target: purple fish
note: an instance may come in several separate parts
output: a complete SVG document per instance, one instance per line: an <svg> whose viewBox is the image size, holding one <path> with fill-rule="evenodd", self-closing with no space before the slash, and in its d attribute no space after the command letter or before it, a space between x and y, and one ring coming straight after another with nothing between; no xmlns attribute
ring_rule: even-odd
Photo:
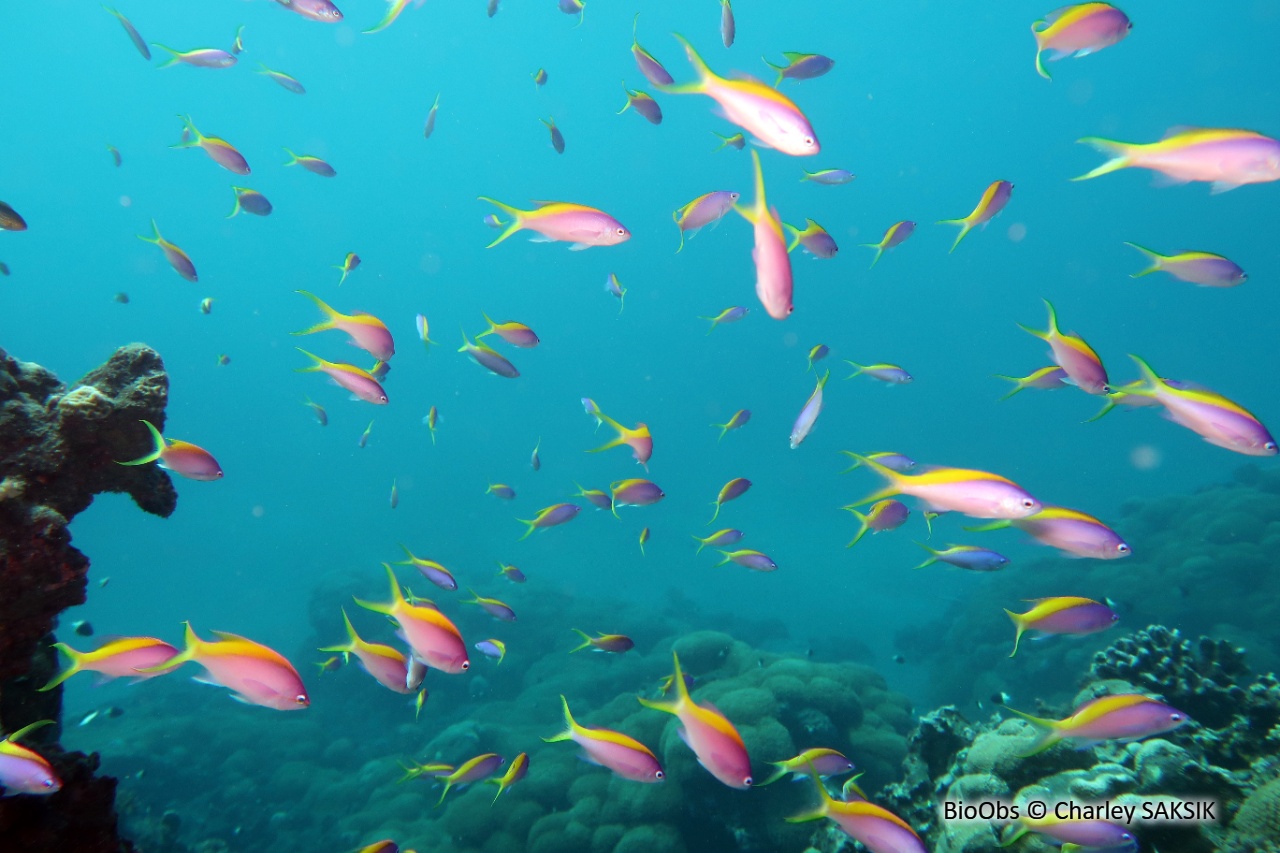
<svg viewBox="0 0 1280 853"><path fill-rule="evenodd" d="M198 281L197 271L191 259L181 248L165 239L161 234L154 220L152 221L154 236L148 237L141 235L136 235L143 241L159 246L167 261L176 272L185 279L194 283Z"/></svg>
<svg viewBox="0 0 1280 853"><path fill-rule="evenodd" d="M462 603L478 605L494 618L502 621L513 622L517 621L515 613L511 607L498 599L481 597L472 589L467 590L473 595L473 599Z"/></svg>
<svg viewBox="0 0 1280 853"><path fill-rule="evenodd" d="M158 67L166 68L179 63L187 64L195 67L214 68L226 68L236 64L237 60L236 56L224 50L207 48L203 49L197 49L185 52L177 51L160 44L153 45L170 54L172 58Z"/></svg>
<svg viewBox="0 0 1280 853"><path fill-rule="evenodd" d="M1108 394L1108 375L1100 358L1084 339L1073 333L1063 334L1058 327L1056 313L1052 304L1044 300L1048 313L1048 329L1042 332L1019 324L1020 328L1045 341L1050 347L1050 355L1054 362L1066 372L1071 381L1087 393L1097 395Z"/></svg>
<svg viewBox="0 0 1280 853"><path fill-rule="evenodd" d="M493 373L506 378L517 378L520 374L514 365L504 357L483 343L472 344L463 332L464 344L458 351L467 353L473 360Z"/></svg>
<svg viewBox="0 0 1280 853"><path fill-rule="evenodd" d="M1029 388L1045 390L1050 390L1069 386L1069 377L1064 369L1055 365L1041 368L1025 377L1018 377L1002 375L996 375L996 378L1004 379L1014 383L1014 388L999 399L1007 399L1025 389Z"/></svg>
<svg viewBox="0 0 1280 853"><path fill-rule="evenodd" d="M645 479L634 478L616 481L610 485L611 499L611 510L617 518L616 508L620 506L644 506L656 503L664 498L665 494L657 484Z"/></svg>
<svg viewBox="0 0 1280 853"><path fill-rule="evenodd" d="M474 648L488 657L496 659L500 662L505 656L505 645L499 641L493 640L484 640L474 644Z"/></svg>
<svg viewBox="0 0 1280 853"><path fill-rule="evenodd" d="M694 535L693 538L699 542L698 553L705 547L719 548L721 546L726 546L733 545L739 542L743 539L744 535L742 531L734 529L722 529L705 538Z"/></svg>
<svg viewBox="0 0 1280 853"><path fill-rule="evenodd" d="M151 60L151 53L147 44L133 25L125 16L116 10L109 7L103 7L118 20L135 47L145 60Z"/></svg>
<svg viewBox="0 0 1280 853"><path fill-rule="evenodd" d="M851 379L860 375L865 375L890 384L904 384L909 383L914 379L906 370L898 366L889 364L861 365L849 360L844 361L854 368L854 372L846 379Z"/></svg>
<svg viewBox="0 0 1280 853"><path fill-rule="evenodd" d="M905 455L894 452L878 452L865 455L865 457L892 471L899 472L909 471L916 466L916 461ZM853 464L840 473L847 473L863 465L860 459L864 456L850 451L841 450L841 453L855 460Z"/></svg>
<svg viewBox="0 0 1280 853"><path fill-rule="evenodd" d="M740 197L740 193L729 191L714 191L698 197L673 213L673 218L681 232L681 239L677 254L682 250L686 233L691 238L697 234L699 230L709 224L718 223L734 206Z"/></svg>
<svg viewBox="0 0 1280 853"><path fill-rule="evenodd" d="M788 61L786 65L775 65L765 60L766 65L778 72L775 88L781 84L784 79L792 79L797 81L815 78L824 75L830 71L834 65L834 60L819 54L806 54L795 52L783 52Z"/></svg>
<svg viewBox="0 0 1280 853"><path fill-rule="evenodd" d="M732 562L754 571L771 572L777 569L776 563L766 554L753 550L744 549L731 552L721 550L717 552L724 558L716 566L722 566Z"/></svg>
<svg viewBox="0 0 1280 853"><path fill-rule="evenodd" d="M916 225L914 221L903 220L890 226L879 243L860 244L861 246L875 249L875 254L871 266L873 268L884 252L901 244L913 234Z"/></svg>
<svg viewBox="0 0 1280 853"><path fill-rule="evenodd" d="M811 182L829 186L836 186L852 182L857 177L847 169L827 169L813 172L803 170L804 177L800 178L802 182Z"/></svg>
<svg viewBox="0 0 1280 853"><path fill-rule="evenodd" d="M181 116L185 126L181 141L170 147L177 148L199 147L216 163L231 172L242 175L250 174L250 168L242 154L224 139L203 135L193 124L189 116Z"/></svg>
<svg viewBox="0 0 1280 853"><path fill-rule="evenodd" d="M516 566L508 564L504 564L500 562L500 570L499 574L514 583L525 583L527 579L526 575Z"/></svg>
<svg viewBox="0 0 1280 853"><path fill-rule="evenodd" d="M563 154L565 149L565 140L560 130L556 125L553 117L548 120L540 120L549 130L551 143L554 150L559 154ZM499 222L496 227L500 227L504 224Z"/></svg>
<svg viewBox="0 0 1280 853"><path fill-rule="evenodd" d="M1151 262L1151 266L1130 276L1135 279L1156 272L1166 272L1180 280L1207 287L1233 287L1243 283L1248 277L1241 267L1226 257L1206 252L1191 251L1165 256L1133 243L1124 244L1144 254Z"/></svg>
<svg viewBox="0 0 1280 853"><path fill-rule="evenodd" d="M612 511L613 505L613 501L609 494L601 490L595 489L585 489L579 485L578 490L577 497L582 497L586 499L598 509L607 509Z"/></svg>
<svg viewBox="0 0 1280 853"><path fill-rule="evenodd" d="M226 218L232 218L242 211L251 214L259 216L269 216L273 211L273 207L269 200L259 192L248 188L232 186L236 199L235 206L231 214Z"/></svg>
<svg viewBox="0 0 1280 853"><path fill-rule="evenodd" d="M528 536L536 529L541 529L564 524L576 517L581 509L577 504L559 503L544 508L537 513L534 518L529 520L516 519L528 527L522 539Z"/></svg>
<svg viewBox="0 0 1280 853"><path fill-rule="evenodd" d="M713 518L707 523L709 524L715 521L722 506L726 503L739 497L751 488L752 482L744 478L734 478L726 483L722 488L713 504L715 511Z"/></svg>
<svg viewBox="0 0 1280 853"><path fill-rule="evenodd" d="M1147 363L1136 356L1132 356L1142 372L1143 382L1140 386L1131 388L1129 394L1153 399L1164 407L1162 413L1167 419L1196 433L1209 443L1241 454L1253 456L1275 456L1280 449L1269 431L1255 416L1238 404L1207 388L1190 383L1172 382L1161 379Z"/></svg>
<svg viewBox="0 0 1280 853"><path fill-rule="evenodd" d="M636 31L639 13L637 12L633 20L633 44L631 49L637 65L642 74L653 84L657 86L665 86L674 84L674 80L661 63L646 50L640 46L636 37Z"/></svg>
<svg viewBox="0 0 1280 853"><path fill-rule="evenodd" d="M807 438L821 412L823 403L823 389L829 377L829 370L818 381L814 390L802 408L794 423L790 436L790 448L794 450Z"/></svg>
<svg viewBox="0 0 1280 853"><path fill-rule="evenodd" d="M978 572L988 572L1002 570L1009 562L1008 558L994 551L976 546L966 546L950 545L944 550L939 551L917 542L921 547L932 555L915 568L919 569L938 562L944 562L962 569Z"/></svg>
<svg viewBox="0 0 1280 853"><path fill-rule="evenodd" d="M343 13L329 0L275 0L282 6L308 19L320 22L331 23L337 23L343 19Z"/></svg>
<svg viewBox="0 0 1280 853"><path fill-rule="evenodd" d="M1015 656L1022 636L1027 630L1042 635L1065 635L1082 636L1105 630L1115 624L1120 619L1111 607L1087 598L1063 596L1033 600L1034 606L1028 612L1020 614L1005 610L1016 627L1015 645L1009 657Z"/></svg>
<svg viewBox="0 0 1280 853"><path fill-rule="evenodd" d="M834 258L839 249L835 241L821 225L810 219L806 219L806 226L803 230L784 223L783 227L792 234L792 242L786 247L789 253L799 246L817 258L826 259Z"/></svg>
<svg viewBox="0 0 1280 853"><path fill-rule="evenodd" d="M1024 815L1013 823L1014 831L1000 843L1004 846L1011 845L1028 832L1033 832L1052 840L1050 845L1066 849L1069 845L1072 850L1086 850L1092 853L1135 853L1139 849L1137 839L1125 826L1094 819L1060 819L1051 813L1037 820Z"/></svg>
<svg viewBox="0 0 1280 853"><path fill-rule="evenodd" d="M721 26L720 26L723 44L726 48L730 48L734 43L736 36L736 24L733 12L730 4L730 0L721 0L722 5Z"/></svg>
<svg viewBox="0 0 1280 853"><path fill-rule="evenodd" d="M298 155L287 148L283 148L291 159L284 165L288 166L299 165L308 171L319 176L331 178L336 176L336 170L328 163L322 159L308 155Z"/></svg>
<svg viewBox="0 0 1280 853"><path fill-rule="evenodd" d="M1038 512L1027 517L996 522L968 529L978 531L998 529L1002 527L1012 526L1027 533L1041 543L1065 552L1068 556L1101 559L1116 559L1126 557L1132 553L1130 547L1118 534L1096 518L1079 511L1058 506L1046 505Z"/></svg>
<svg viewBox="0 0 1280 853"><path fill-rule="evenodd" d="M893 530L905 523L909 515L909 509L899 501L892 499L884 499L874 504L866 514L859 513L854 506L842 507L859 519L860 529L846 547L852 547L869 531L875 533Z"/></svg>
<svg viewBox="0 0 1280 853"><path fill-rule="evenodd" d="M627 95L629 101L617 112L620 114L631 108L641 115L652 124L657 125L662 123L663 117L661 109L657 102L648 94L639 90L633 91L628 89L624 84L623 88Z"/></svg>
<svg viewBox="0 0 1280 853"><path fill-rule="evenodd" d="M19 794L48 795L58 792L62 788L62 783L48 760L35 751L20 745L16 741L31 731L54 722L51 720L41 720L11 733L0 741L0 785L6 796Z"/></svg>
<svg viewBox="0 0 1280 853"><path fill-rule="evenodd" d="M436 561L417 557L410 552L408 548L401 545L409 560L397 562L396 565L411 565L417 568L420 573L433 584L442 589L449 591L454 591L458 589L457 581L451 573L442 565Z"/></svg>
<svg viewBox="0 0 1280 853"><path fill-rule="evenodd" d="M1063 740L1072 740L1077 749L1086 749L1104 741L1134 741L1177 729L1190 721L1185 713L1149 697L1139 694L1114 694L1088 701L1063 720L1040 719L1011 708L1009 710L1044 730L1044 734L1031 751L1022 757L1036 754Z"/></svg>

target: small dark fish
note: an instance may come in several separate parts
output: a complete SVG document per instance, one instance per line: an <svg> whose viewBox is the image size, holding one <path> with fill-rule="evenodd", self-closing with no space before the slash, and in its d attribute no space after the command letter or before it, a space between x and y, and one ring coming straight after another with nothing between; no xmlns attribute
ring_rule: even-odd
<svg viewBox="0 0 1280 853"><path fill-rule="evenodd" d="M122 304L129 304L130 298L126 292L117 292L113 298L115 302Z"/></svg>
<svg viewBox="0 0 1280 853"><path fill-rule="evenodd" d="M0 275L6 276L10 276L10 270L6 263L0 262Z"/></svg>
<svg viewBox="0 0 1280 853"><path fill-rule="evenodd" d="M202 299L199 305L200 312L207 315L211 313L213 301L214 301L212 297L207 297Z"/></svg>
<svg viewBox="0 0 1280 853"><path fill-rule="evenodd" d="M128 35L135 47L145 60L151 60L151 53L147 44L136 29L126 17L114 9L104 6L104 8L118 20Z"/></svg>
<svg viewBox="0 0 1280 853"><path fill-rule="evenodd" d="M559 154L563 154L565 149L565 140L560 130L556 125L553 117L548 120L539 120L549 129L551 142L553 148Z"/></svg>
<svg viewBox="0 0 1280 853"><path fill-rule="evenodd" d="M548 74L545 68L540 68L531 75L537 87L545 85L548 79Z"/></svg>
<svg viewBox="0 0 1280 853"><path fill-rule="evenodd" d="M242 211L246 213L261 216L267 216L272 213L273 207L269 200L259 192L248 188L232 186L236 199L235 206L227 218L232 218Z"/></svg>
<svg viewBox="0 0 1280 853"><path fill-rule="evenodd" d="M220 354L217 358L217 366L225 366L230 364L231 360L229 355L225 354Z"/></svg>
<svg viewBox="0 0 1280 853"><path fill-rule="evenodd" d="M264 64L260 63L261 70L256 73L267 76L283 88L292 93L302 95L306 94L306 90L302 83L286 73L274 70Z"/></svg>
<svg viewBox="0 0 1280 853"><path fill-rule="evenodd" d="M119 151L113 146L107 144L107 149L111 155L114 164L118 169L122 164L122 157Z"/></svg>
<svg viewBox="0 0 1280 853"><path fill-rule="evenodd" d="M736 24L733 12L730 4L730 0L722 0L721 34L723 43L726 48L730 48L734 43L736 35Z"/></svg>
<svg viewBox="0 0 1280 853"><path fill-rule="evenodd" d="M241 25L237 27L236 33L230 53L237 56L244 50L244 47L242 37L244 26Z"/></svg>
<svg viewBox="0 0 1280 853"><path fill-rule="evenodd" d="M493 18L499 10L499 0L488 0L487 9L487 15L489 18Z"/></svg>
<svg viewBox="0 0 1280 853"><path fill-rule="evenodd" d="M902 654L897 654L892 657L892 661L897 664L905 664L905 658Z"/></svg>
<svg viewBox="0 0 1280 853"><path fill-rule="evenodd" d="M74 631L77 635L87 637L93 635L94 631L91 623L85 620L81 620L74 622L72 626Z"/></svg>
<svg viewBox="0 0 1280 853"><path fill-rule="evenodd" d="M27 230L27 224L23 217L14 210L11 206L0 200L0 229L12 231L23 231Z"/></svg>
<svg viewBox="0 0 1280 853"><path fill-rule="evenodd" d="M291 159L284 165L288 166L299 165L308 171L323 177L331 178L336 176L336 170L328 163L322 159L309 155L298 155L287 148L283 148Z"/></svg>

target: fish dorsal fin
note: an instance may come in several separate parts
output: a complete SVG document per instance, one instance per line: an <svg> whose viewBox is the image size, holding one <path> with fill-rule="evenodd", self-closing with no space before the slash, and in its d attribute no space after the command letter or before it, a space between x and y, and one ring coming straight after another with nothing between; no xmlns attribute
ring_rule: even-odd
<svg viewBox="0 0 1280 853"><path fill-rule="evenodd" d="M1176 136L1198 133L1206 129L1197 126L1187 125L1175 125L1166 130L1161 139L1169 139Z"/></svg>
<svg viewBox="0 0 1280 853"><path fill-rule="evenodd" d="M548 206L566 204L563 202L552 200L530 200L537 210Z"/></svg>
<svg viewBox="0 0 1280 853"><path fill-rule="evenodd" d="M1076 8L1073 6L1065 6L1057 9L1043 16L1043 20L1046 24L1051 25L1061 17L1066 12Z"/></svg>

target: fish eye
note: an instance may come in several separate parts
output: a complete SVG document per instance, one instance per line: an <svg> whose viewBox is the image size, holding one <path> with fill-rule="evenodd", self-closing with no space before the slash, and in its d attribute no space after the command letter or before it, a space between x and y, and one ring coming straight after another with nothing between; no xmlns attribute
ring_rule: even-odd
<svg viewBox="0 0 1280 853"><path fill-rule="evenodd" d="M44 788L52 788L54 784L52 780L47 778L42 780L41 779L41 783Z"/></svg>
<svg viewBox="0 0 1280 853"><path fill-rule="evenodd" d="M388 402L388 398L384 395L381 395L379 398L380 402L384 404Z"/></svg>
<svg viewBox="0 0 1280 853"><path fill-rule="evenodd" d="M1270 441L1265 443L1263 447L1269 452L1276 452L1278 448L1276 441Z"/></svg>
<svg viewBox="0 0 1280 853"><path fill-rule="evenodd" d="M815 139L811 136L807 136L803 138L803 144L807 147L812 147L815 143Z"/></svg>
<svg viewBox="0 0 1280 853"><path fill-rule="evenodd" d="M663 780L665 777L665 773L661 770L657 770L654 775L655 779L659 780Z"/></svg>
<svg viewBox="0 0 1280 853"><path fill-rule="evenodd" d="M617 236L625 236L627 232L625 228L621 228L616 229Z"/></svg>
<svg viewBox="0 0 1280 853"><path fill-rule="evenodd" d="M753 780L751 776L747 776L742 780L745 786L749 787L753 784Z"/></svg>
<svg viewBox="0 0 1280 853"><path fill-rule="evenodd" d="M1035 504L1035 501L1031 499L1023 499L1021 503L1023 507L1029 509L1034 508Z"/></svg>
<svg viewBox="0 0 1280 853"><path fill-rule="evenodd" d="M469 661L464 661L461 665L461 669L464 671L468 670L470 668L470 664Z"/></svg>
<svg viewBox="0 0 1280 853"><path fill-rule="evenodd" d="M1119 543L1116 547L1117 552L1122 554L1126 554L1130 552L1129 546L1125 543Z"/></svg>
<svg viewBox="0 0 1280 853"><path fill-rule="evenodd" d="M1170 720L1174 722L1179 722L1183 720L1184 716L1180 713L1174 713L1170 715Z"/></svg>
<svg viewBox="0 0 1280 853"><path fill-rule="evenodd" d="M300 694L295 697L295 702L299 705L308 705L309 703L308 697L304 694Z"/></svg>

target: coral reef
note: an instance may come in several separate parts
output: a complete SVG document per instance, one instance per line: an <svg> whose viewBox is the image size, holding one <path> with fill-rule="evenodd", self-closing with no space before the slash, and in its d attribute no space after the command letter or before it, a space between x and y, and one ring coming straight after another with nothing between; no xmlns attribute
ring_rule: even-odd
<svg viewBox="0 0 1280 853"><path fill-rule="evenodd" d="M162 425L169 383L160 356L149 348L136 344L121 348L69 390L42 366L17 361L0 350L0 588L6 592L0 598L0 722L8 732L39 719L60 717L60 689L38 694L56 663L48 647L56 615L66 608L84 602L88 559L71 545L68 522L102 492L126 492L147 512L166 517L175 509L176 495L167 474L153 466L126 468L113 463L145 453L147 438L136 422L143 418ZM53 761L65 784L59 793L47 798L21 797L0 800L0 835L27 850L70 849L65 839L75 838L74 850L115 851L126 845L117 837L113 807L115 780L93 777L97 758L56 750L57 728L51 727L33 739Z"/></svg>
<svg viewBox="0 0 1280 853"><path fill-rule="evenodd" d="M1148 692L1189 713L1195 724L1160 738L1074 750L1063 745L1026 757L1037 736L1023 720L993 718L985 724L970 723L951 706L926 715L909 739L905 779L882 790L877 799L903 816L926 837L935 853L972 853L996 848L999 827L988 823L942 822L935 807L942 800L1056 801L1138 803L1161 799L1210 798L1219 803L1219 824L1141 823L1132 827L1145 849L1174 849L1188 853L1275 853L1280 824L1280 781L1274 781L1276 758L1280 695L1273 675L1254 676L1246 665L1244 650L1224 641L1202 638L1194 643L1159 625L1119 639L1097 655L1081 690L1061 707L1043 710L1054 715L1108 693Z"/></svg>

